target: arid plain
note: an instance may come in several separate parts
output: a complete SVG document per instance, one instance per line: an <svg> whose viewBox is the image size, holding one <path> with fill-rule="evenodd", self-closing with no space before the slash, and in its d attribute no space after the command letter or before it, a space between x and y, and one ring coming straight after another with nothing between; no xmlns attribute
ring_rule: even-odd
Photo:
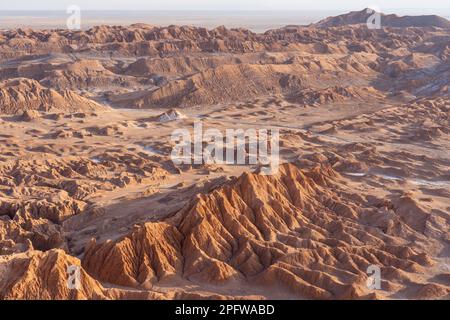
<svg viewBox="0 0 450 320"><path fill-rule="evenodd" d="M308 26L289 26L256 34L246 29L206 28L183 26L158 27L142 23L128 26L98 26L84 31L12 29L0 33L0 299L449 299L450 289L450 21L436 16L408 17L382 16L382 29L371 30L366 26L367 12L363 11L330 18ZM176 165L171 158L173 131L180 128L191 128L200 120L205 128L221 129L277 128L280 132L281 167L276 175L259 175L257 165L204 164ZM367 287L367 268L373 265L381 268L381 288L375 291ZM67 287L67 268L74 265L82 269L79 290Z"/></svg>

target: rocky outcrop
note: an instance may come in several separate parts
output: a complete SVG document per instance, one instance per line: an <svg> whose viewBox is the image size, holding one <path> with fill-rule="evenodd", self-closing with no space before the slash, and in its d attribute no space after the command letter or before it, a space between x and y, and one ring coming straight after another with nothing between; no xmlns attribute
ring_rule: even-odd
<svg viewBox="0 0 450 320"><path fill-rule="evenodd" d="M339 175L330 168L318 167L309 171L300 170L297 166L291 164L282 166L279 176L261 176L257 174L245 174L236 180L208 194L200 195L174 217L163 222L149 223L138 227L127 236L119 240L102 243L93 242L87 247L82 263L87 272L102 281L139 288L151 288L154 284L182 279L201 285L224 285L228 283L252 283L262 287L271 287L270 291L284 292L299 298L321 299L338 298L367 298L370 293L365 286L367 267L373 264L383 268L383 286L386 290L403 282L394 273L418 273L433 262L426 253L413 250L403 244L403 236L421 238L420 234L407 227L402 216L392 217L390 221L382 219L375 208L371 208L365 200L354 196L339 187ZM389 232L383 232L390 225Z"/></svg>
<svg viewBox="0 0 450 320"><path fill-rule="evenodd" d="M279 65L259 65L245 64L243 65L226 65L204 71L181 80L174 80L159 88L151 91L142 97L135 99L118 99L117 103L121 105L130 105L136 108L167 107L174 106L183 107L212 104L225 103L233 101L239 101L262 95L281 93L285 90L293 90L302 86L302 81L300 77L296 77L292 74L295 69ZM289 77L290 81L284 81L288 79Z"/></svg>
<svg viewBox="0 0 450 320"><path fill-rule="evenodd" d="M363 99L369 95L372 97L382 97L382 94L372 87L367 88L347 87L336 86L328 88L319 90L310 89L310 88L293 93L288 96L289 101L295 102L295 103L303 105L316 106L329 103L337 103L342 102L346 100L352 99L356 100L359 99Z"/></svg>
<svg viewBox="0 0 450 320"><path fill-rule="evenodd" d="M68 255L60 250L53 250L46 252L32 251L22 254L5 257L0 257L0 299L29 300L56 300L79 299L106 299L105 290L98 281L91 278L80 266L80 261L77 259ZM68 269L71 266L80 267L79 289L70 288L68 280L69 276Z"/></svg>
<svg viewBox="0 0 450 320"><path fill-rule="evenodd" d="M131 158L123 154L119 157L113 155L105 154L103 164L96 163L89 159L76 157L63 159L56 159L50 156L45 160L32 160L4 161L0 167L0 177L2 184L0 191L0 242L3 246L0 250L0 255L26 251L30 248L45 251L54 248L67 248L65 235L62 229L63 222L86 211L88 205L85 199L100 190L108 191L124 187L134 182L138 182L147 177L157 179L164 179L167 172L149 160L145 161L140 157ZM124 161L129 164L124 166Z"/></svg>
<svg viewBox="0 0 450 320"><path fill-rule="evenodd" d="M39 111L35 110L25 110L22 114L20 118L21 122L22 121L30 122L35 120L41 117Z"/></svg>
<svg viewBox="0 0 450 320"><path fill-rule="evenodd" d="M380 13L381 19L381 23L383 27L395 27L399 28L414 27L429 27L450 28L450 21L442 17L435 15L411 16L400 16L393 14L388 14L388 15ZM313 26L324 28L344 26L362 24L366 24L369 19L375 11L369 8L361 11L356 11L325 19L315 24Z"/></svg>
<svg viewBox="0 0 450 320"><path fill-rule="evenodd" d="M101 110L106 108L95 102L81 96L72 91L67 90L60 92L44 87L38 81L22 78L17 78L0 82L0 112L8 114L20 114L28 110L48 111L52 109L56 109L68 112Z"/></svg>

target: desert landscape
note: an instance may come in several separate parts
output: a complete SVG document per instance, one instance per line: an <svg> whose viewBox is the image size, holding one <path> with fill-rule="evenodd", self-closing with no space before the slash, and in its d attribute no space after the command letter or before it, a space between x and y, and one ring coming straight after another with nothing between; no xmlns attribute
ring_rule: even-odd
<svg viewBox="0 0 450 320"><path fill-rule="evenodd" d="M422 299L450 299L450 20L436 16L413 16L381 15L382 28L371 29L365 24L370 15L364 10L331 17L309 25L291 25L258 33L243 28L176 26L164 27L141 23L124 26L99 25L85 30L15 28L0 31L0 299ZM260 175L261 165L213 163L175 164L171 156L174 130L193 127L200 120L205 129L279 129L280 168L275 175ZM367 285L369 266L378 266L381 271L381 287L375 290ZM67 286L68 268L76 265L80 271L79 288Z"/></svg>

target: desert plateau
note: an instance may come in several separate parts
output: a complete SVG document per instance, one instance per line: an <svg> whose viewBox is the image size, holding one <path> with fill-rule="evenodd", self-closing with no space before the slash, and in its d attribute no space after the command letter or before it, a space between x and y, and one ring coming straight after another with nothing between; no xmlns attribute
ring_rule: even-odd
<svg viewBox="0 0 450 320"><path fill-rule="evenodd" d="M440 16L403 16L381 13L381 28L371 29L365 24L370 14L365 9L327 18L308 25L290 25L258 33L244 28L151 25L151 21L126 25L101 25L79 30L18 28L0 30L0 300L133 299L143 300L166 299L297 299L450 299L450 21ZM279 132L279 168L272 174L262 174L263 163L178 163L173 160L173 132L185 128L191 131L196 124L215 131L275 129ZM372 266L380 269L379 287L374 289L368 283ZM69 268L79 270L76 289L67 285ZM250 158L252 150L244 147L245 159Z"/></svg>

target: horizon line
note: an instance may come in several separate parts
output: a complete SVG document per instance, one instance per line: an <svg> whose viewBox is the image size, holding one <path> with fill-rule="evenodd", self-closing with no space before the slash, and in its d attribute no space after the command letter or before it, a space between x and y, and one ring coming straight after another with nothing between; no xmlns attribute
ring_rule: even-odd
<svg viewBox="0 0 450 320"><path fill-rule="evenodd" d="M365 7L361 9L293 9L124 9L110 9L106 10L100 9L85 9L85 11L100 11L109 12L113 11L126 12L132 11L145 12L188 12L192 11L217 12L225 11L226 12L272 12L292 12L315 11L362 11L369 8ZM391 11L396 10L450 10L450 7L439 7L431 8L433 7L423 8L385 8L380 11L382 12L387 10ZM0 14L3 12L33 11L53 11L58 12L66 10L64 9L13 9L1 10L0 8Z"/></svg>

